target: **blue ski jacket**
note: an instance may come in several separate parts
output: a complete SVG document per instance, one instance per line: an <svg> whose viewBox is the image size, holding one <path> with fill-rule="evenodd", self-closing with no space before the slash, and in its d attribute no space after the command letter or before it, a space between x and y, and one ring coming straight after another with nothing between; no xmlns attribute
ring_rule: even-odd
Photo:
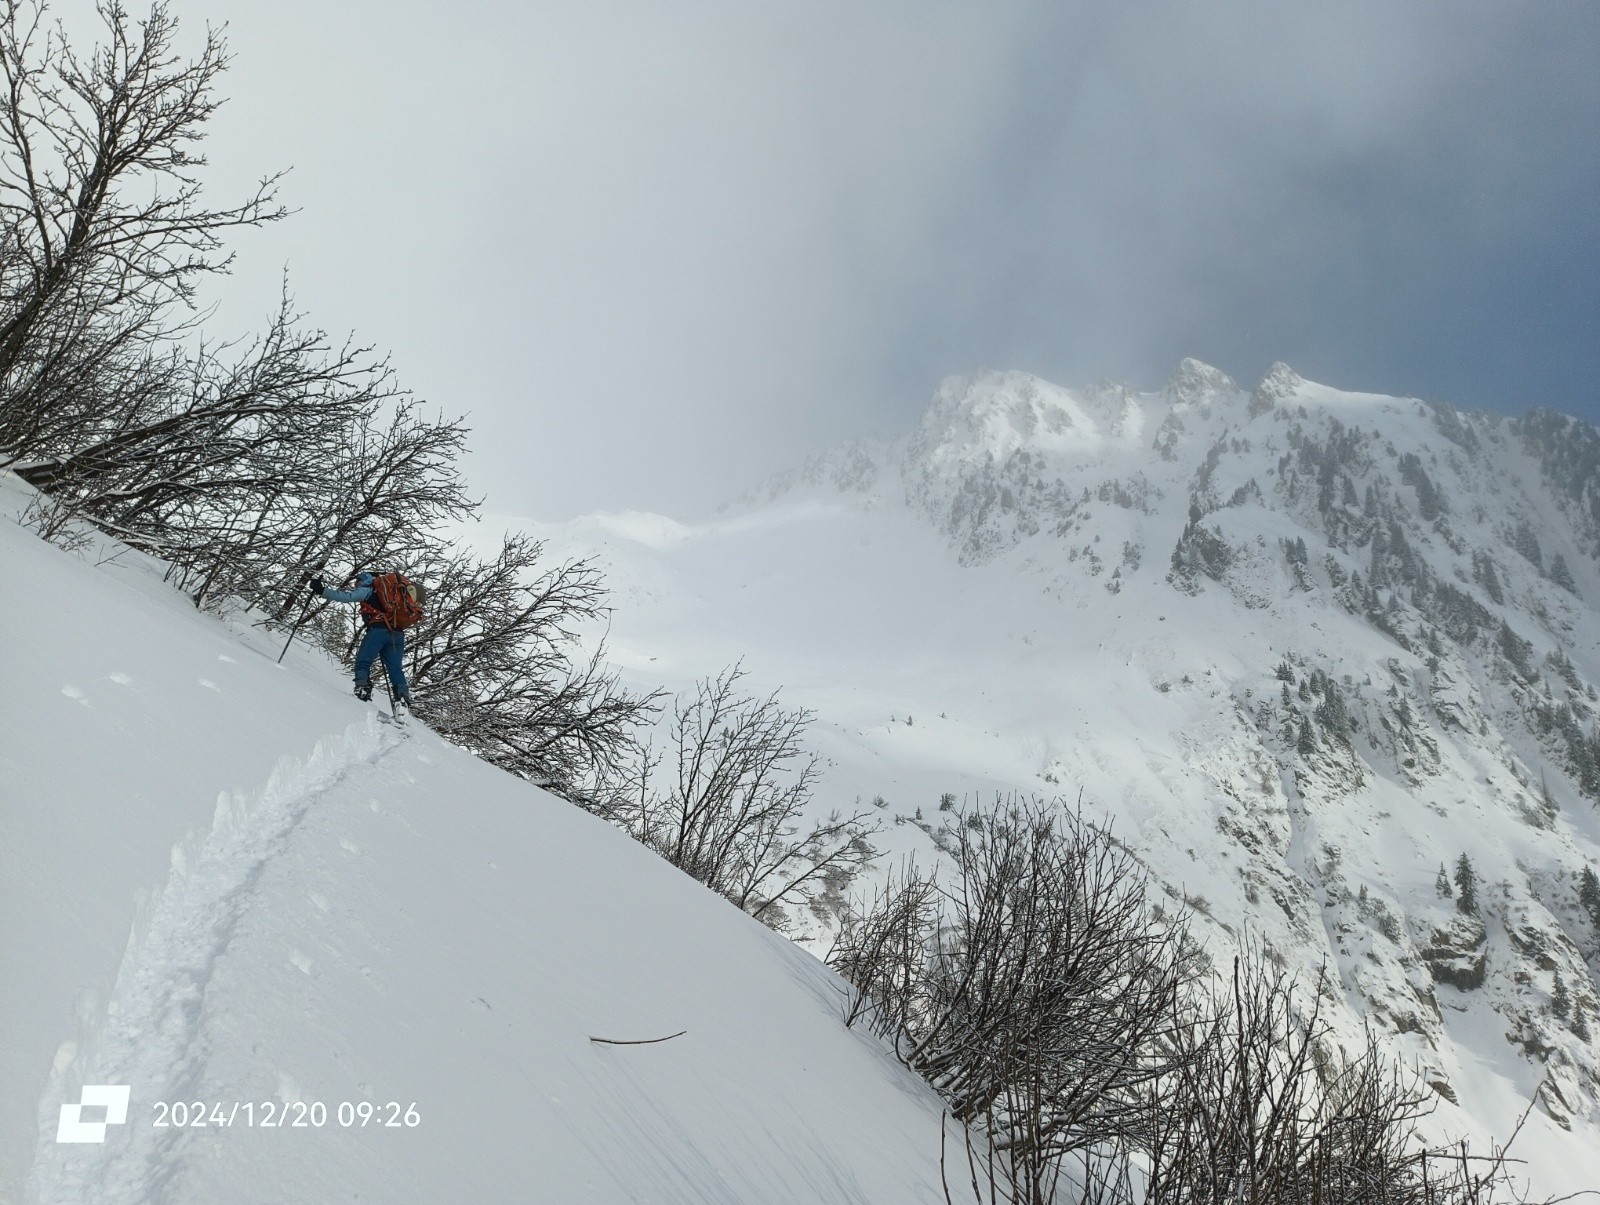
<svg viewBox="0 0 1600 1205"><path fill-rule="evenodd" d="M345 603L358 603L368 601L373 595L372 583L375 576L369 572L362 572L357 576L355 589L343 590L325 586L322 591L322 597L330 601Z"/></svg>

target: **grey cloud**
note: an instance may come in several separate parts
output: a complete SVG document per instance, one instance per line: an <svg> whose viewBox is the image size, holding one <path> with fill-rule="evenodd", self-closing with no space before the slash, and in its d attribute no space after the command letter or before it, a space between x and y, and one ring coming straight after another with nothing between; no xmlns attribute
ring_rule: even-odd
<svg viewBox="0 0 1600 1205"><path fill-rule="evenodd" d="M1068 384L1113 375L1153 388L1183 354L1210 360L1247 381L1277 358L1336 385L1428 394L1471 405L1545 403L1594 416L1596 116L1600 23L1587 6L1293 4L589 3L434 5L293 0L270 7L182 0L186 21L229 19L237 64L211 149L220 188L290 163L295 220L241 244L241 268L217 321L246 326L265 306L282 264L316 320L392 347L404 379L444 408L470 410L478 433L473 471L496 509L555 517L595 508L701 509L820 445L861 431L907 428L941 375L983 366L1028 368Z"/></svg>

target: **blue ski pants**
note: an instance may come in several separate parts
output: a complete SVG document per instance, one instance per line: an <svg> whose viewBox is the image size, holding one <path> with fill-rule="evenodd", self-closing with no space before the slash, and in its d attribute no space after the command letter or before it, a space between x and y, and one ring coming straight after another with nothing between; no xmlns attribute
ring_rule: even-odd
<svg viewBox="0 0 1600 1205"><path fill-rule="evenodd" d="M391 630L379 624L367 627L357 651L354 666L354 679L357 685L369 682L373 662L380 657L397 697L409 699L407 683L403 670L404 630Z"/></svg>

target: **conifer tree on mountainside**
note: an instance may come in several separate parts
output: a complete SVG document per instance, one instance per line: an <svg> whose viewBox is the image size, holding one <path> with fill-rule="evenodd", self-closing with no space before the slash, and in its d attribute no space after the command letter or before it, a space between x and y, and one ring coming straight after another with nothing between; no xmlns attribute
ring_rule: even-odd
<svg viewBox="0 0 1600 1205"><path fill-rule="evenodd" d="M1454 874L1454 882L1457 890L1456 903L1459 911L1468 915L1478 915L1477 881L1476 872L1467 856L1464 852L1458 858Z"/></svg>
<svg viewBox="0 0 1600 1205"><path fill-rule="evenodd" d="M1584 866L1580 876L1579 900L1597 930L1600 930L1600 878L1591 866Z"/></svg>

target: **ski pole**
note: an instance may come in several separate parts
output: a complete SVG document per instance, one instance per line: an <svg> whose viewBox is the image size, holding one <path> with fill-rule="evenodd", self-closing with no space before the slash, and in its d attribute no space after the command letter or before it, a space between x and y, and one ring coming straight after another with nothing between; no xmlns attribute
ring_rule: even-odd
<svg viewBox="0 0 1600 1205"><path fill-rule="evenodd" d="M277 660L278 665L284 659L298 629L308 615L314 599L308 598L301 610L299 616L291 627L284 647Z"/></svg>
<svg viewBox="0 0 1600 1205"><path fill-rule="evenodd" d="M388 675L388 668L386 663L383 667L385 684L391 707L390 712L391 719L399 722L397 699L394 686Z"/></svg>

